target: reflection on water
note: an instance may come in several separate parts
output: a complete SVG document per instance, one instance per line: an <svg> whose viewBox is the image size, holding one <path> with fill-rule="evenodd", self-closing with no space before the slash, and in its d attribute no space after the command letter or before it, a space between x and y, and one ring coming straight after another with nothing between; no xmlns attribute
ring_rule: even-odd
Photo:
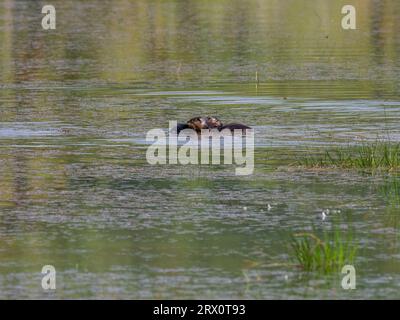
<svg viewBox="0 0 400 320"><path fill-rule="evenodd" d="M357 9L357 31L343 31L340 27L342 1L226 1L210 2L188 1L90 1L80 2L52 1L58 13L57 31L43 31L40 26L41 8L37 2L5 0L0 5L0 219L0 298L339 298L399 298L398 185L397 177L371 176L348 172L305 172L285 167L304 152L334 144L349 144L379 137L400 140L399 59L400 46L399 23L400 4L394 1L352 1ZM231 166L150 166L146 161L145 133L152 128L167 128L170 120L185 121L195 115L215 115L227 122L238 120L255 128L255 174L248 177L235 177ZM329 228L332 219L321 220L321 212L328 208L341 209L340 215L355 231L355 240L360 247L356 268L359 275L355 292L343 292L337 275L328 278L302 272L292 267L288 240L293 231ZM55 265L57 272L57 291L49 293L41 289L41 267L46 264ZM260 81L256 87L255 72Z"/></svg>

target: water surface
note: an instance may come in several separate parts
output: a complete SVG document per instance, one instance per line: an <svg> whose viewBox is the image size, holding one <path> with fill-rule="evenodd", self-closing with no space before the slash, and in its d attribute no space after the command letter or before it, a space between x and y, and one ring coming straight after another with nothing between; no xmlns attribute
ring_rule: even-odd
<svg viewBox="0 0 400 320"><path fill-rule="evenodd" d="M57 11L57 30L44 32L41 27L41 6L39 2L2 0L0 8L0 298L164 298L212 299L217 298L293 299L399 298L400 273L398 177L391 175L374 175L335 170L318 171L293 169L290 165L305 154L335 145L347 145L380 138L399 141L400 4L394 1L352 1L357 9L357 30L344 31L340 26L342 1L142 1L53 1ZM154 128L167 128L169 120L185 121L195 115L217 115L226 122L241 121L255 128L255 170L253 176L235 177L233 166L151 166L146 161L146 132ZM298 231L328 230L336 218L354 232L353 240L360 248L356 259L357 289L347 293L340 287L341 275L307 274L292 265L289 237ZM41 268L47 264L55 266L57 273L57 290L45 293L41 287ZM323 209L341 209L340 217L321 218Z"/></svg>

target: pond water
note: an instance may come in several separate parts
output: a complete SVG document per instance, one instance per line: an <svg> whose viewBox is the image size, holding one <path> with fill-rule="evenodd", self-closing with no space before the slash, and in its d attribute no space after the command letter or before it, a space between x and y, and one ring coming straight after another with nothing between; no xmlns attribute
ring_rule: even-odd
<svg viewBox="0 0 400 320"><path fill-rule="evenodd" d="M380 138L400 141L400 1L352 0L357 10L357 30L342 30L341 23L343 1L170 1L51 1L57 11L57 30L44 31L41 27L41 7L38 2L1 0L0 9L0 299L31 298L211 299L218 298L255 299L400 298L399 181L396 175L364 174L353 171L299 169L290 165L306 154L336 145L345 145ZM251 176L235 176L233 166L187 165L149 165L146 160L146 133L152 128L167 128L170 120L181 122L198 115L215 115L227 122L240 121L255 128L255 170ZM353 231L353 241L360 247L356 258L357 290L341 289L341 274L323 275L305 272L293 266L290 238L294 233L315 229L319 232L330 229L333 221L340 218L342 226ZM42 266L52 264L57 270L57 290L47 292L41 288ZM327 209L341 211L321 220L321 212Z"/></svg>

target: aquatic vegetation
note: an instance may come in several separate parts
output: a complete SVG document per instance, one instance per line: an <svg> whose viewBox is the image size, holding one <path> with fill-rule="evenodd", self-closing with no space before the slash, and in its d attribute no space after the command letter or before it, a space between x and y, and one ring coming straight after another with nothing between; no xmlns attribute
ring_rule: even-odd
<svg viewBox="0 0 400 320"><path fill-rule="evenodd" d="M384 212L385 220L385 224L393 228L399 228L400 224L399 208L400 206L400 177L397 175L389 175L383 179L383 183L377 190L383 198L385 202L385 208Z"/></svg>
<svg viewBox="0 0 400 320"><path fill-rule="evenodd" d="M360 145L344 147L337 147L330 150L326 150L325 153L308 156L298 161L301 166L316 168L329 167L333 167L350 169L375 170L396 171L400 169L400 143L395 143L388 141L378 141L371 143L364 143Z"/></svg>
<svg viewBox="0 0 400 320"><path fill-rule="evenodd" d="M393 207L397 207L400 206L400 180L399 176L390 176L385 178L384 183L379 190L379 192L383 195L387 202L387 204Z"/></svg>
<svg viewBox="0 0 400 320"><path fill-rule="evenodd" d="M325 232L322 240L313 233L304 233L294 234L291 244L295 260L302 269L306 271L318 271L324 273L339 271L344 265L353 263L357 250L357 246L352 243L351 233L347 233L344 237L344 233L337 228L335 228L329 232Z"/></svg>

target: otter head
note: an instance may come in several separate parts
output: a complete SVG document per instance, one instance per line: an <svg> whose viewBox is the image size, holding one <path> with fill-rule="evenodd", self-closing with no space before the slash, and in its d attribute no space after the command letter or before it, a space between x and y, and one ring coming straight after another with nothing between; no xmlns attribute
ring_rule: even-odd
<svg viewBox="0 0 400 320"><path fill-rule="evenodd" d="M197 117L190 119L187 123L188 127L199 132L201 129L205 129L207 128L206 119L202 117Z"/></svg>
<svg viewBox="0 0 400 320"><path fill-rule="evenodd" d="M217 118L216 117L212 117L208 116L206 120L207 127L211 129L214 128L218 128L222 126L223 125L221 121Z"/></svg>

